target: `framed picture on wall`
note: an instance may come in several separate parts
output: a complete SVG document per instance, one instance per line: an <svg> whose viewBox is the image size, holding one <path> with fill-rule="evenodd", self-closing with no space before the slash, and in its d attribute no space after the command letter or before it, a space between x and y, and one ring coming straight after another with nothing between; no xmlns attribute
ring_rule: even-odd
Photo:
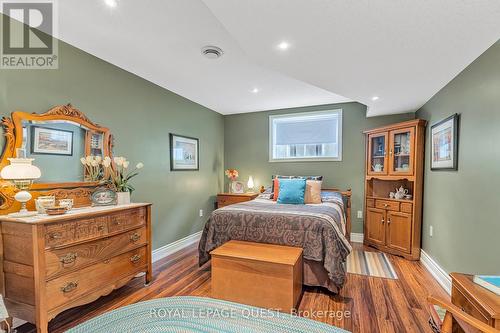
<svg viewBox="0 0 500 333"><path fill-rule="evenodd" d="M63 155L72 156L73 154L73 132L64 130L36 126L32 126L30 129L32 134L31 139L31 154Z"/></svg>
<svg viewBox="0 0 500 333"><path fill-rule="evenodd" d="M458 129L459 115L455 114L431 126L431 170L458 170Z"/></svg>
<svg viewBox="0 0 500 333"><path fill-rule="evenodd" d="M170 133L170 167L171 171L195 171L199 170L199 139Z"/></svg>

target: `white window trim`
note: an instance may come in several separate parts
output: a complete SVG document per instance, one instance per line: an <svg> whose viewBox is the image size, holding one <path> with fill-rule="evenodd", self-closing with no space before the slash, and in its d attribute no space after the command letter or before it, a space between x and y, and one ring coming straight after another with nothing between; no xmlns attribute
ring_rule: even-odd
<svg viewBox="0 0 500 333"><path fill-rule="evenodd" d="M310 112L292 113L276 115L269 115L269 136L268 140L269 142L268 147L269 151L269 162L273 163L276 162L319 162L334 161L338 162L342 161L343 133L343 109L330 109L332 110L327 110ZM338 136L340 143L338 146L338 157L334 158L317 157L297 158L280 158L273 158L273 146L274 142L273 131L273 119L286 118L292 116L306 116L323 115L332 113L333 112L338 112L339 117L339 121Z"/></svg>

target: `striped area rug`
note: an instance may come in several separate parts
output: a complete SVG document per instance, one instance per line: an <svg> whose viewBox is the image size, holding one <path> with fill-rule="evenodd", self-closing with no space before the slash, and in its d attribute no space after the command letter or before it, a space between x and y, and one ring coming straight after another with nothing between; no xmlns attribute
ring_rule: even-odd
<svg viewBox="0 0 500 333"><path fill-rule="evenodd" d="M365 275L375 277L394 279L398 279L397 275L385 253L363 251L354 249L348 257L347 260L347 269L348 273Z"/></svg>

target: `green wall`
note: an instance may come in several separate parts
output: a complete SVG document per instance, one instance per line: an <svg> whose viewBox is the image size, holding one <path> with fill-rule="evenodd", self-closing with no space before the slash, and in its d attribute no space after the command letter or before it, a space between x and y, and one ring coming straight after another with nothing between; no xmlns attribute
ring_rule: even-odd
<svg viewBox="0 0 500 333"><path fill-rule="evenodd" d="M472 273L500 274L500 221L499 217L500 183L500 42L497 42L440 91L417 112L417 116L430 121L426 142L426 157L429 156L430 126L435 123L455 113L460 114L458 171L430 171L430 159L426 158L424 198L423 233L423 249L441 265L448 272L456 271ZM433 237L429 237L429 228L433 225Z"/></svg>
<svg viewBox="0 0 500 333"><path fill-rule="evenodd" d="M137 188L132 197L133 202L153 202L153 247L156 248L201 230L207 216L212 209L216 193L222 188L223 176L223 117L219 114L166 90L69 45L59 42L59 70L0 70L0 116L7 116L14 110L41 113L56 105L71 103L85 113L91 120L110 128L115 137L114 155L123 155L130 159L132 165L142 160L145 165L140 174L133 182ZM171 172L169 165L169 132L200 138L200 172ZM199 209L204 209L205 217L199 217ZM3 137L0 143L3 147Z"/></svg>
<svg viewBox="0 0 500 333"><path fill-rule="evenodd" d="M363 210L365 149L365 142L363 130L414 118L414 114L406 114L366 118L366 106L358 103L337 104L250 113L230 115L224 117L224 161L225 169L234 168L240 171L240 179L246 184L249 176L253 175L256 188L262 185L269 186L271 183L270 179L273 174L296 175L324 175L324 187L352 188L353 193L352 202L352 215L353 232L363 233L363 220L356 217L356 211ZM269 130L269 115L343 108L343 160L338 162L269 162L268 146Z"/></svg>

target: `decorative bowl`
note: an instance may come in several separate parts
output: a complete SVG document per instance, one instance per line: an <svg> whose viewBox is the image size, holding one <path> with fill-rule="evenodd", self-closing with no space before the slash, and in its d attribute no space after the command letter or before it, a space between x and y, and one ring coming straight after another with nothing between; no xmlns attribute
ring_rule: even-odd
<svg viewBox="0 0 500 333"><path fill-rule="evenodd" d="M71 210L73 206L74 202L74 200L72 199L60 199L59 202L59 206L68 208L67 209L67 210Z"/></svg>
<svg viewBox="0 0 500 333"><path fill-rule="evenodd" d="M35 201L35 205L37 210L39 214L45 214L46 212L46 208L53 207L54 207L56 203L55 196L39 196Z"/></svg>

